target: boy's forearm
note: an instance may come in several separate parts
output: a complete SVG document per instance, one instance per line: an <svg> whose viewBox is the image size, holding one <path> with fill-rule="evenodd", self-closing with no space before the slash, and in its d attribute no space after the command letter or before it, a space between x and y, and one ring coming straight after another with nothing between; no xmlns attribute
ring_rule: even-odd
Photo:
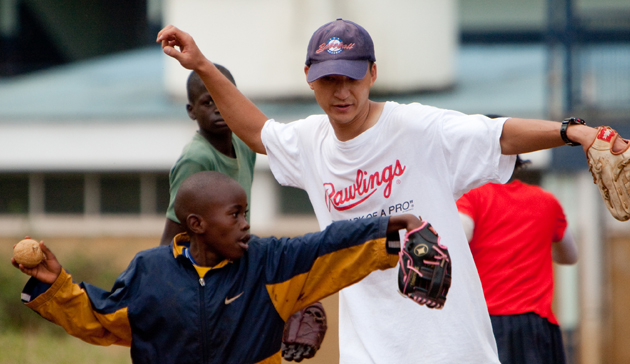
<svg viewBox="0 0 630 364"><path fill-rule="evenodd" d="M89 343L97 345L110 345L115 344L119 345L130 346L131 338L131 331L126 312L119 312L109 315L106 320L99 320L96 313L93 309L87 293L77 284L72 281L72 277L63 269L56 281L45 292L34 298L27 297L29 292L23 292L23 298L29 298L25 304L48 320L64 328L69 334ZM102 322L107 322L109 326L104 326Z"/></svg>

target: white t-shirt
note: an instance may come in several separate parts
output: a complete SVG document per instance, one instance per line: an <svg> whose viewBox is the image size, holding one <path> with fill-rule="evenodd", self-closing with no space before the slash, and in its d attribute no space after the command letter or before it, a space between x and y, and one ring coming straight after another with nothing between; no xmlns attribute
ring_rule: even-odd
<svg viewBox="0 0 630 364"><path fill-rule="evenodd" d="M397 269L374 272L360 282L340 292L340 349L341 363L499 363L493 334L479 278L459 217L455 200L468 190L488 182L506 183L513 170L515 156L501 156L499 141L505 119L490 119L482 115L469 115L414 103L409 106L387 101L380 118L375 125L352 140L342 142L337 139L326 115L316 115L288 124L267 120L261 135L269 160L271 171L280 184L306 189L322 230L334 220L350 219L411 213L430 222L441 236L441 242L447 246L452 260L452 284L443 310L428 309L398 294Z"/></svg>

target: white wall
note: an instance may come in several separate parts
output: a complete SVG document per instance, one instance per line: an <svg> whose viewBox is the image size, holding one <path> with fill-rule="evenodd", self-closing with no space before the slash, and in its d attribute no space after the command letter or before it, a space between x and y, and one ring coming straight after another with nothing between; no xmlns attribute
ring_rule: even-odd
<svg viewBox="0 0 630 364"><path fill-rule="evenodd" d="M441 89L454 83L454 59L456 55L458 37L455 0L230 0L164 0L164 24L172 24L191 34L206 57L231 69L240 89L250 98L279 98L311 95L303 71L307 45L311 35L320 26L339 17L357 22L368 30L374 40L379 79L374 90L387 92L414 91L425 89ZM166 85L169 92L179 98L184 97L182 85L188 73L175 60L168 60L165 67Z"/></svg>
<svg viewBox="0 0 630 364"><path fill-rule="evenodd" d="M99 122L87 123L62 123L40 122L10 123L2 125L0 136L0 171L34 171L38 172L49 171L142 171L169 170L181 153L183 147L193 136L197 128L195 123L177 120L172 122L154 122L150 120L136 120L128 123Z"/></svg>

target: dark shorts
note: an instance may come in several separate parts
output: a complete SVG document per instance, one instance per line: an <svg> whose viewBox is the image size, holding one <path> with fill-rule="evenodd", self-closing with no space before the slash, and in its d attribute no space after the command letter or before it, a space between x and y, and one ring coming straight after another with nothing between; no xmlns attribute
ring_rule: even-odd
<svg viewBox="0 0 630 364"><path fill-rule="evenodd" d="M500 362L504 364L565 364L565 358L561 332L559 326L554 324L534 313L527 313L516 315L490 315L494 334L497 344Z"/></svg>

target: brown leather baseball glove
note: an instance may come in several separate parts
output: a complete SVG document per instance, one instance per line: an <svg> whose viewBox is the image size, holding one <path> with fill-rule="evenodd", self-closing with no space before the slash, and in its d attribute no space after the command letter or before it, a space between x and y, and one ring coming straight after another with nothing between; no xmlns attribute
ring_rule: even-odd
<svg viewBox="0 0 630 364"><path fill-rule="evenodd" d="M626 167L630 162L630 143L624 150L617 152L613 152L612 147L619 136L617 132L611 128L606 126L598 127L597 135L593 142L587 151L587 159L590 171L598 188L607 208L610 212L617 220L624 221L630 219L630 168L626 169Z"/></svg>
<svg viewBox="0 0 630 364"><path fill-rule="evenodd" d="M327 324L326 315L322 304L317 302L292 315L286 322L282 342L282 355L285 360L299 362L306 358L312 358L320 347L327 329Z"/></svg>

